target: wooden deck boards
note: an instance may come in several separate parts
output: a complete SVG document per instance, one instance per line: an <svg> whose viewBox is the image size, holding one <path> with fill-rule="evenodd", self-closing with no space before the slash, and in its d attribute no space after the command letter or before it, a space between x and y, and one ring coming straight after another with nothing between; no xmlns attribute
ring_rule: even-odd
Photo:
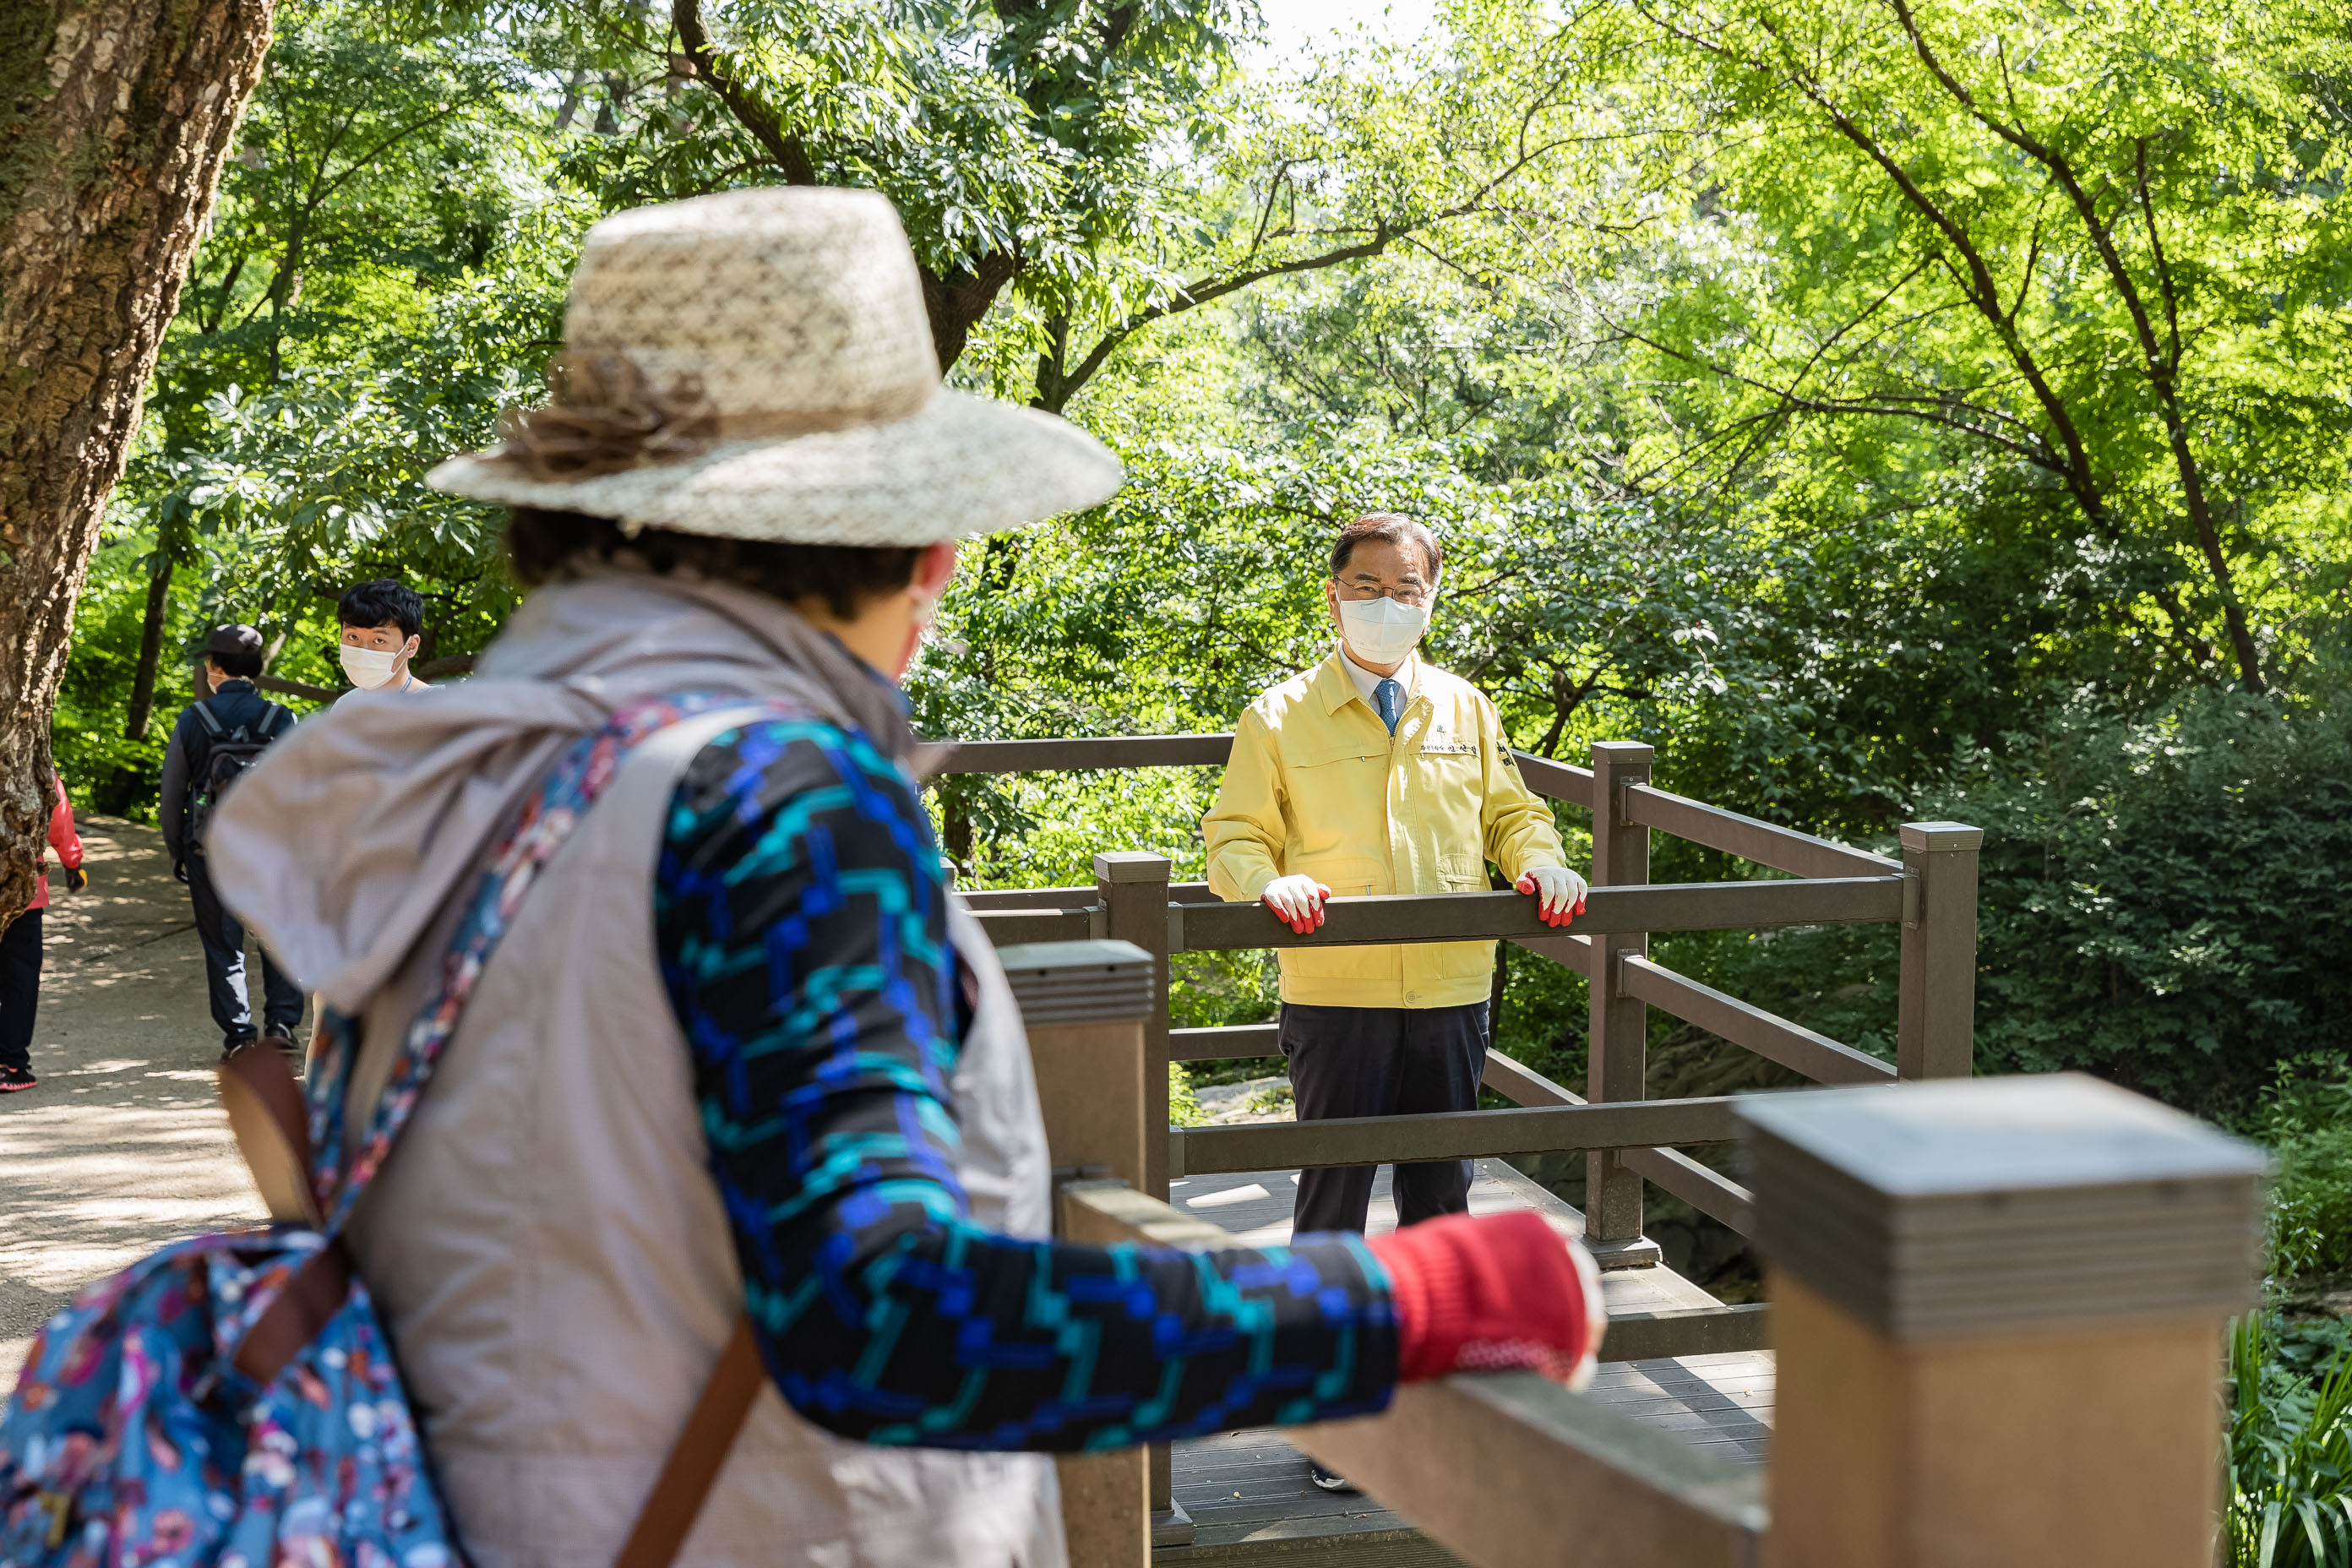
<svg viewBox="0 0 2352 1568"><path fill-rule="evenodd" d="M1367 1496L1320 1492L1308 1481L1307 1458L1278 1435L1260 1429L1177 1444L1173 1458L1173 1496L1195 1521L1194 1543L1155 1550L1154 1564L1265 1561L1289 1568L1458 1568L1458 1561ZM1760 1465L1772 1420L1773 1363L1769 1352L1604 1364L1591 1390L1592 1395L1701 1449ZM1256 1173L1171 1180L1171 1202L1257 1245L1288 1241L1295 1173ZM1565 1234L1581 1235L1582 1215L1500 1161L1480 1161L1470 1196L1475 1215L1532 1207ZM1719 1305L1709 1294L1663 1267L1610 1271L1603 1289L1612 1314ZM1385 1166L1376 1180L1367 1231L1377 1236L1395 1227L1395 1215Z"/></svg>

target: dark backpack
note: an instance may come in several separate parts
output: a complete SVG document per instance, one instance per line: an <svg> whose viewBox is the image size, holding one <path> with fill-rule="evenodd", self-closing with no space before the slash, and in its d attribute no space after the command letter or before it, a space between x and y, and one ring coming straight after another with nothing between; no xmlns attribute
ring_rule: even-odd
<svg viewBox="0 0 2352 1568"><path fill-rule="evenodd" d="M199 853L210 816L230 785L247 769L265 748L281 735L293 717L288 709L274 703L267 704L260 719L227 730L207 702L199 702L193 709L209 737L205 757L191 792L186 842Z"/></svg>

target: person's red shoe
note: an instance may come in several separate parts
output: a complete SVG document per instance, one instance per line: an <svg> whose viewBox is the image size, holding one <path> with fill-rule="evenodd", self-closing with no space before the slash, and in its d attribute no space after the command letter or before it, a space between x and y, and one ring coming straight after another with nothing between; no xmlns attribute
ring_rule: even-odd
<svg viewBox="0 0 2352 1568"><path fill-rule="evenodd" d="M1457 1215L1424 1221L1368 1242L1390 1276L1399 1330L1398 1382L1406 1383L1466 1371L1531 1370L1574 1388L1590 1381L1607 1321L1598 1268L1579 1243L1556 1234L1541 1217L1528 1210L1478 1218Z"/></svg>
<svg viewBox="0 0 2352 1568"><path fill-rule="evenodd" d="M10 1093L31 1089L37 1086L37 1079L28 1068L0 1067L0 1093Z"/></svg>

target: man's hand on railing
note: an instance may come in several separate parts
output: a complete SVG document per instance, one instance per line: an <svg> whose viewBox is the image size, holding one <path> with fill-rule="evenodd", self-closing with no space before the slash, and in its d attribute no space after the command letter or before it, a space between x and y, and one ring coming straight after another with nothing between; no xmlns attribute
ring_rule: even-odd
<svg viewBox="0 0 2352 1568"><path fill-rule="evenodd" d="M1576 1389L1590 1382L1608 1321L1598 1268L1580 1243L1558 1234L1534 1212L1523 1210L1482 1217L1457 1215L1431 1219L1370 1240L1369 1245L1389 1275L1398 1321L1398 1382L1420 1381L1457 1372L1530 1370Z"/></svg>
<svg viewBox="0 0 2352 1568"><path fill-rule="evenodd" d="M1538 867L1523 873L1515 885L1518 892L1538 898L1540 918L1549 925L1566 926L1575 916L1584 913L1587 885L1583 878L1563 867Z"/></svg>
<svg viewBox="0 0 2352 1568"><path fill-rule="evenodd" d="M1288 924L1296 934L1306 934L1324 923L1323 901L1332 896L1329 889L1311 877L1297 874L1279 877L1264 888L1260 898L1276 915Z"/></svg>

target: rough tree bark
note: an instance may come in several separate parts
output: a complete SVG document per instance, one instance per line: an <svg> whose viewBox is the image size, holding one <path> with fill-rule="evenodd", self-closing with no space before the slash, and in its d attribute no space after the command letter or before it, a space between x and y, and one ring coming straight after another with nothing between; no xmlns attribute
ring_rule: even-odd
<svg viewBox="0 0 2352 1568"><path fill-rule="evenodd" d="M51 712L68 654L72 614L107 496L121 475L149 377L269 38L271 0L0 0L0 918L14 919L32 894L47 816Z"/></svg>

